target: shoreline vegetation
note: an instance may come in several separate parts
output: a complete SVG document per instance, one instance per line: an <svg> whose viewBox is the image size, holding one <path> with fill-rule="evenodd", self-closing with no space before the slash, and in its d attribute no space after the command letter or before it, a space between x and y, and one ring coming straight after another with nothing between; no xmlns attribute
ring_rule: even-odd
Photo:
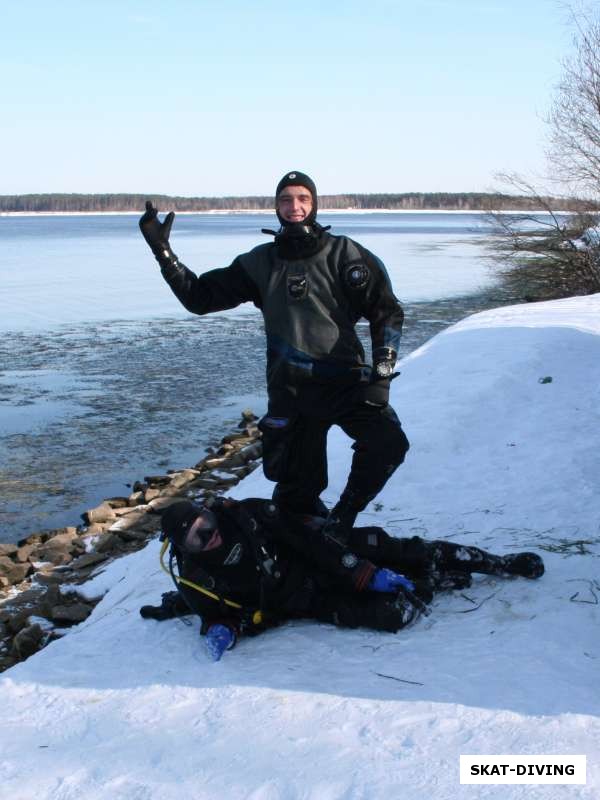
<svg viewBox="0 0 600 800"><path fill-rule="evenodd" d="M95 214L106 213L137 214L143 211L147 199L151 199L160 208L182 213L274 213L273 196L215 197L186 197L147 193L143 194L77 194L43 193L45 194L0 195L0 215L17 214ZM497 193L480 193L412 192L399 194L347 194L319 196L319 204L321 212L444 211L485 213L492 211L539 211L539 201L523 195L509 195ZM570 201L565 198L540 198L545 201L558 205L566 211L570 210Z"/></svg>

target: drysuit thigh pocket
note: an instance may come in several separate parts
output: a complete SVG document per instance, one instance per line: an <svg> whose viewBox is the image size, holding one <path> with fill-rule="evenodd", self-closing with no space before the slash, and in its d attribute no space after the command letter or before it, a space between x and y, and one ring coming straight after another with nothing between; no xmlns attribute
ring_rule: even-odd
<svg viewBox="0 0 600 800"><path fill-rule="evenodd" d="M279 482L285 481L289 468L291 457L292 446L297 420L297 416L285 417L275 416L267 414L258 422L258 427L262 434L263 450L263 469L265 476L270 480Z"/></svg>

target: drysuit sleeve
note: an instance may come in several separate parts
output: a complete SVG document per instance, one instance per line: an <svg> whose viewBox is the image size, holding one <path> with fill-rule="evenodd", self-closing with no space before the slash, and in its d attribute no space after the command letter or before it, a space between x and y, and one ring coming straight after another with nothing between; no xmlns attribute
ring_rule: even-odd
<svg viewBox="0 0 600 800"><path fill-rule="evenodd" d="M358 312L369 322L374 366L381 362L390 362L390 367L394 366L399 348L404 318L404 313L401 305L395 296L389 276L385 266L379 258L362 246L357 245L369 273L364 289L358 292Z"/></svg>
<svg viewBox="0 0 600 800"><path fill-rule="evenodd" d="M197 275L176 259L171 259L161 264L161 273L177 298L189 312L201 315L233 308L245 302L251 302L260 307L259 291L243 266L242 258L238 256L229 267L216 269Z"/></svg>
<svg viewBox="0 0 600 800"><path fill-rule="evenodd" d="M343 590L360 592L365 590L377 568L372 562L358 556L338 541L324 537L321 530L323 519L286 514L278 510L269 501L249 499L240 502L244 509L259 521L266 538L301 557L320 572L326 574Z"/></svg>

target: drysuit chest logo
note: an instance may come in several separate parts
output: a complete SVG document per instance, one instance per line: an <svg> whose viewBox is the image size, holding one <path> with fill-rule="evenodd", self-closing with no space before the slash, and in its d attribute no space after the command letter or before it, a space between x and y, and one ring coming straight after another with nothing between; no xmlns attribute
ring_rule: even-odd
<svg viewBox="0 0 600 800"><path fill-rule="evenodd" d="M364 289L369 282L370 274L369 268L364 263L355 263L344 267L344 276L345 282L349 289L354 290Z"/></svg>
<svg viewBox="0 0 600 800"><path fill-rule="evenodd" d="M299 276L289 276L287 279L287 285L288 297L292 300L300 300L305 298L308 293L308 281L305 275L301 275Z"/></svg>

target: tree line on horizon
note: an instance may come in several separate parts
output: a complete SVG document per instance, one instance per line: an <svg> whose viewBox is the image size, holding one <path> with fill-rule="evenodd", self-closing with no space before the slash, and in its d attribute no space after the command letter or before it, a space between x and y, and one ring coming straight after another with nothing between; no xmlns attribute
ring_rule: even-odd
<svg viewBox="0 0 600 800"><path fill-rule="evenodd" d="M160 210L189 211L271 211L274 206L273 196L205 197L190 197L144 194L94 194L72 193L41 193L43 194L0 195L0 212L143 212L146 200L150 198ZM390 193L319 195L319 206L324 209L347 210L461 210L532 210L535 204L530 196L493 193L459 192L412 192L408 193ZM568 200L563 204L568 211ZM549 203L553 198L543 198Z"/></svg>

